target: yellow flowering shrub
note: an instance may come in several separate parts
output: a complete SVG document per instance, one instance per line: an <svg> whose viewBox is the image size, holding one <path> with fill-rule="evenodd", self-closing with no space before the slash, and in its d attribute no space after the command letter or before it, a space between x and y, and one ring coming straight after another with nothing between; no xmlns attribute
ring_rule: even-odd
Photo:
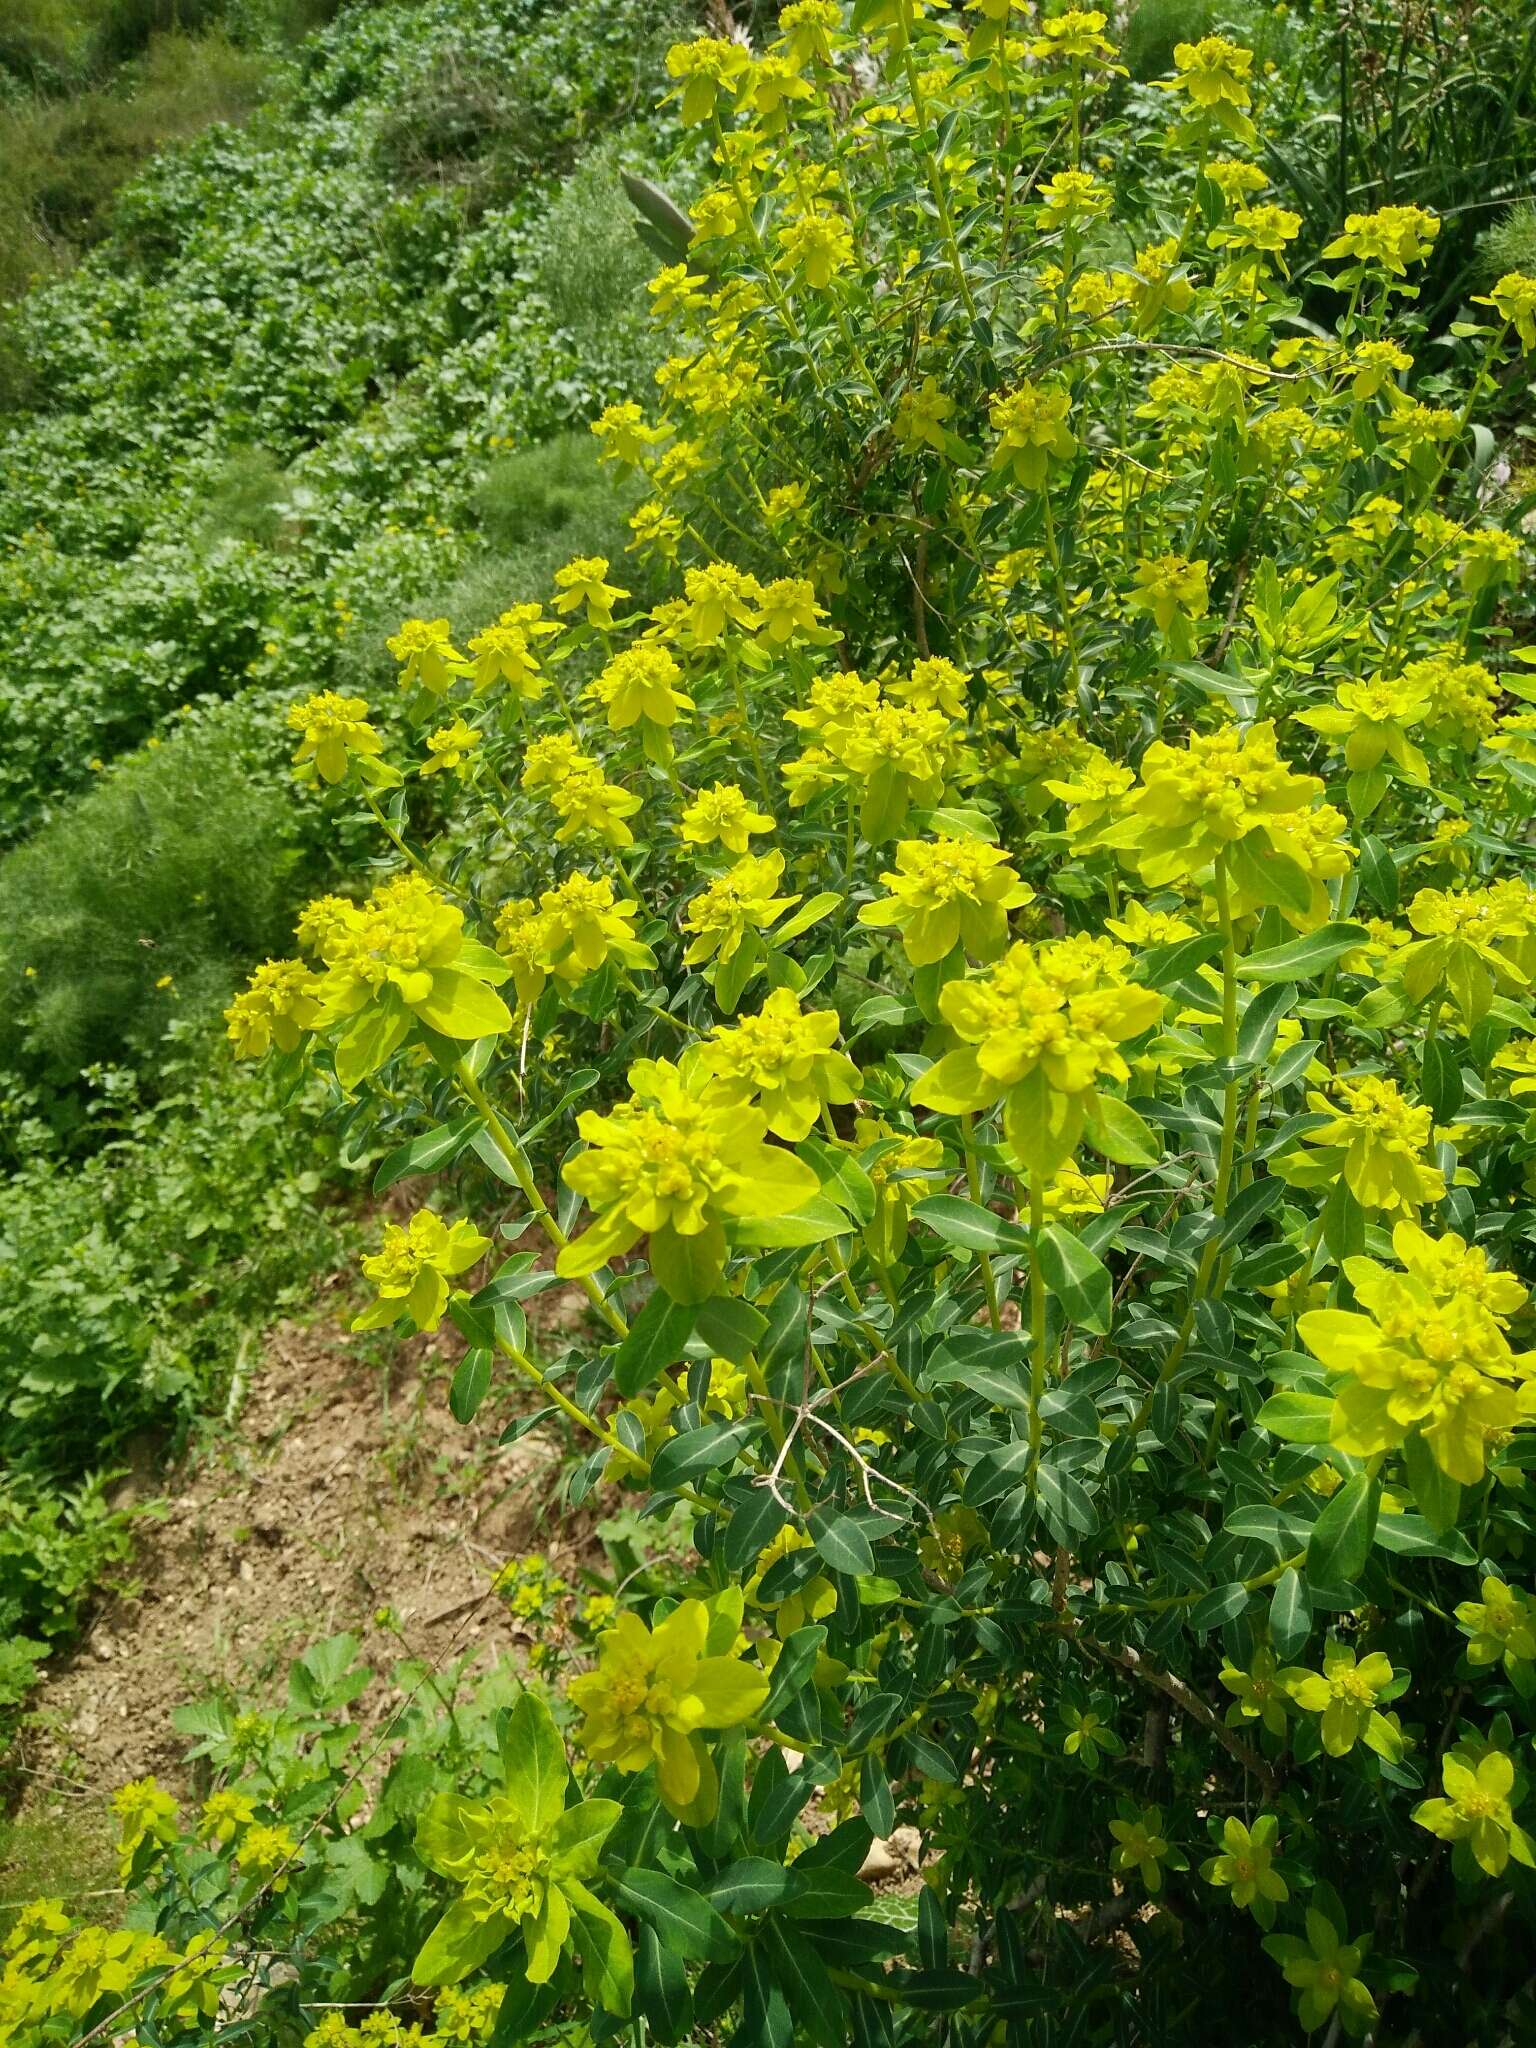
<svg viewBox="0 0 1536 2048"><path fill-rule="evenodd" d="M1492 463L1499 391L1536 333L1536 283L1506 274L1439 344L1415 296L1440 223L1413 203L1311 219L1272 194L1264 138L1285 81L1225 32L1180 41L1157 89L1127 86L1104 10L801 0L775 26L681 42L664 81L691 171L648 302L666 351L652 403L618 398L593 423L602 459L636 479L635 573L583 556L492 621L407 620L390 643L404 688L377 728L362 700L313 698L291 720L315 801L373 823L387 878L305 913L295 958L263 965L229 1012L235 1052L309 1070L395 1178L457 1177L367 1258L365 1326L455 1327L466 1345L450 1399L466 1417L506 1372L580 1439L563 1492L676 1511L694 1546L680 1584L606 1589L561 1696L576 1776L525 1720L561 1791L451 1798L421 1860L458 1893L417 1979L504 1985L498 2043L556 2024L779 2042L993 2042L1035 2025L1098 2044L1165 2034L1515 2040L1530 2020L1521 1967L1489 1931L1535 1904L1520 1814L1531 1750L1536 1187L1536 790L1524 502ZM916 1934L870 1919L860 1864L902 1822L922 1841ZM586 1297L578 1357L553 1357L520 1303L563 1280ZM231 1813L237 1865L301 1898L321 1879ZM553 1668L553 1604L517 1583L538 1670Z"/></svg>

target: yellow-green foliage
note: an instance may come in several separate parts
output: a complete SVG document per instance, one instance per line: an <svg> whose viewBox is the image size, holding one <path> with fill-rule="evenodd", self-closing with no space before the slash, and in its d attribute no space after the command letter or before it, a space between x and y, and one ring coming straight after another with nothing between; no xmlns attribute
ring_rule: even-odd
<svg viewBox="0 0 1536 2048"><path fill-rule="evenodd" d="M1497 2038L1522 2027L1526 1960L1489 1937L1531 1890L1533 1243L1536 909L1525 511L1495 467L1498 389L1536 345L1536 280L1501 276L1434 348L1414 305L1441 223L1414 204L1307 222L1268 188L1265 67L1223 35L1175 44L1170 77L1129 90L1101 11L793 0L764 48L706 35L670 52L667 89L709 168L652 303L670 343L655 408L616 402L592 423L603 457L645 480L631 533L666 592L641 608L625 559L585 554L473 619L427 607L388 638L400 689L388 721L361 695L316 690L290 712L295 769L337 819L372 816L385 869L363 899L321 898L227 1013L236 1052L319 1078L348 1134L390 1141L378 1187L473 1158L504 1187L448 1180L366 1258L364 1327L458 1328L457 1415L506 1373L582 1438L565 1499L628 1490L689 1520L695 1552L679 1584L626 1580L596 1641L562 1639L537 1595L539 1672L559 1683L573 1756L531 1703L501 1724L499 1792L443 1796L418 1824L418 1856L459 1893L413 1960L417 1985L503 1985L498 2040L629 2017L666 2042L724 2025L739 2044L1001 2042L1037 2017L1049 2038ZM924 1885L912 1916L881 1915L857 1871L899 1820L920 1831ZM552 1357L522 1303L563 1278L587 1297L591 1356ZM258 1861L274 1920L328 1912L320 1875L275 1852L272 1819ZM164 1915L182 1862L166 1822Z"/></svg>

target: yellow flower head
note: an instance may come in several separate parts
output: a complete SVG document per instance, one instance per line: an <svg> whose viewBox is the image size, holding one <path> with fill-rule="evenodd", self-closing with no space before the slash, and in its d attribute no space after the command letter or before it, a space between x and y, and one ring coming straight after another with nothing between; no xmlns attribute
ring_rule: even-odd
<svg viewBox="0 0 1536 2048"><path fill-rule="evenodd" d="M750 835L772 832L776 823L771 815L756 809L740 787L734 784L716 783L707 789L701 789L683 813L680 823L681 837L687 845L705 847L718 843L727 851L739 855L747 853Z"/></svg>
<svg viewBox="0 0 1536 2048"><path fill-rule="evenodd" d="M347 772L349 754L366 758L380 755L383 740L369 722L367 700L327 690L291 707L287 714L288 729L300 735L300 744L293 757L294 764L332 785L342 780Z"/></svg>
<svg viewBox="0 0 1536 2048"><path fill-rule="evenodd" d="M756 578L723 562L685 571L684 584L687 606L687 631L694 647L712 646L724 637L729 626L755 633L762 624L760 608L763 592Z"/></svg>
<svg viewBox="0 0 1536 2048"><path fill-rule="evenodd" d="M327 930L320 949L327 968L319 990L322 1026L342 1022L375 1005L383 1004L381 1019L362 1019L337 1049L337 1072L348 1087L372 1071L404 1040L412 1016L447 1037L477 1038L508 1029L511 1017L492 986L506 974L493 955L466 938L462 913L437 893L425 879L410 872L380 884L362 907L352 907Z"/></svg>
<svg viewBox="0 0 1536 2048"><path fill-rule="evenodd" d="M1196 120L1214 125L1241 142L1251 141L1255 133L1247 111L1251 104L1251 78L1254 53L1216 34L1191 42L1178 43L1174 50L1175 77L1159 82L1165 90L1183 95L1194 111Z"/></svg>
<svg viewBox="0 0 1536 2048"><path fill-rule="evenodd" d="M1322 255L1329 260L1346 259L1363 268L1378 268L1394 278L1405 277L1408 265L1422 261L1429 255L1439 231L1439 217L1419 207L1393 205L1369 214L1348 214L1343 232L1324 248Z"/></svg>
<svg viewBox="0 0 1536 2048"><path fill-rule="evenodd" d="M1104 952L1104 942L1069 940L1040 946L1017 943L983 976L948 982L939 999L944 1020L962 1044L946 1054L913 1085L912 1102L948 1114L972 1113L1003 1099L1005 1136L1032 1172L1053 1173L1068 1159L1098 1111L1096 1092L1102 1081L1126 1081L1130 1071L1118 1047L1150 1027L1162 1012L1162 998L1154 991L1126 983L1113 956L1129 960L1117 947Z"/></svg>
<svg viewBox="0 0 1536 2048"><path fill-rule="evenodd" d="M1501 1579L1487 1575L1481 1582L1481 1600L1458 1603L1454 1617L1469 1639L1466 1655L1474 1667L1503 1662L1507 1667L1536 1661L1536 1600Z"/></svg>
<svg viewBox="0 0 1536 2048"><path fill-rule="evenodd" d="M555 733L533 740L526 748L521 786L530 791L556 787L574 772L595 765L582 751L578 741L569 733Z"/></svg>
<svg viewBox="0 0 1536 2048"><path fill-rule="evenodd" d="M629 518L629 526L633 537L626 550L664 561L675 562L685 530L681 517L668 511L660 502L650 501L640 506Z"/></svg>
<svg viewBox="0 0 1536 2048"><path fill-rule="evenodd" d="M883 872L880 878L890 895L860 909L860 924L899 929L908 959L917 967L943 960L958 944L981 963L995 959L1007 943L1007 912L1033 900L1035 891L1018 877L1003 851L980 839L955 837L930 841L902 840L896 848L896 869Z"/></svg>
<svg viewBox="0 0 1536 2048"><path fill-rule="evenodd" d="M461 717L455 717L451 724L433 731L427 738L428 758L421 764L420 773L424 777L441 772L448 772L462 777L470 767L474 750L481 745L484 736Z"/></svg>
<svg viewBox="0 0 1536 2048"><path fill-rule="evenodd" d="M608 780L597 763L588 762L577 765L549 789L548 800L562 820L555 836L558 843L567 843L581 831L591 831L613 848L623 848L633 843L634 835L626 821L641 809L641 797Z"/></svg>
<svg viewBox="0 0 1536 2048"><path fill-rule="evenodd" d="M704 280L685 263L666 265L648 281L647 289L652 299L652 316L659 320L680 318L708 303L708 294Z"/></svg>
<svg viewBox="0 0 1536 2048"><path fill-rule="evenodd" d="M699 125L711 119L722 94L733 94L750 61L748 50L731 38L702 37L673 45L667 53L667 72L679 83L680 119L687 125Z"/></svg>
<svg viewBox="0 0 1536 2048"><path fill-rule="evenodd" d="M568 1695L585 1716L576 1739L593 1760L631 1773L656 1765L658 1788L669 1810L701 1823L711 1815L717 1802L717 1782L712 1759L701 1736L750 1721L768 1695L768 1675L732 1654L740 1616L725 1608L726 1630L702 1600L686 1600L652 1629L629 1611L599 1638L599 1667L572 1680Z"/></svg>
<svg viewBox="0 0 1536 2048"><path fill-rule="evenodd" d="M836 1011L802 1012L797 996L786 987L771 992L757 1015L742 1018L734 1025L717 1025L700 1055L702 1067L714 1080L719 1100L731 1103L753 1103L766 1115L768 1131L792 1144L806 1137L827 1105L854 1101L862 1077L848 1056L833 1049L841 1025Z"/></svg>
<svg viewBox="0 0 1536 2048"><path fill-rule="evenodd" d="M1283 1674L1288 1692L1299 1708L1321 1716L1319 1731L1324 1749L1331 1756L1347 1755L1363 1737L1372 1749L1390 1755L1401 1750L1401 1740L1376 1705L1394 1678L1393 1666L1384 1654L1374 1651L1358 1662L1354 1648L1331 1639L1325 1648L1322 1674L1296 1670Z"/></svg>
<svg viewBox="0 0 1536 2048"><path fill-rule="evenodd" d="M1066 389L1057 385L1026 382L991 401L988 419L999 438L992 465L1025 489L1043 489L1051 462L1068 459L1076 450L1077 440L1067 424L1071 400Z"/></svg>
<svg viewBox="0 0 1536 2048"><path fill-rule="evenodd" d="M1472 749L1492 736L1500 684L1481 662L1458 662L1451 656L1424 657L1406 665L1400 681L1405 691L1423 695L1426 701L1423 720L1427 735L1436 742Z"/></svg>
<svg viewBox="0 0 1536 2048"><path fill-rule="evenodd" d="M939 711L948 719L959 723L968 716L965 672L943 656L928 656L916 660L908 677L899 677L889 685L889 694L914 709Z"/></svg>
<svg viewBox="0 0 1536 2048"><path fill-rule="evenodd" d="M1502 276L1492 288L1488 296L1474 298L1473 303L1487 305L1494 309L1505 323L1514 326L1522 349L1528 352L1536 348L1536 279L1518 272L1510 272Z"/></svg>
<svg viewBox="0 0 1536 2048"><path fill-rule="evenodd" d="M1399 374L1412 368L1414 358L1390 339L1361 342L1354 350L1350 358L1355 370L1351 385L1352 395L1359 400L1366 400L1390 388L1395 388L1395 380Z"/></svg>
<svg viewBox="0 0 1536 2048"><path fill-rule="evenodd" d="M716 957L723 963L732 958L746 933L768 930L784 912L801 899L798 894L783 896L776 894L784 873L785 857L776 851L761 855L746 855L724 874L711 881L689 903L681 921L683 930L694 935L683 957L688 966Z"/></svg>
<svg viewBox="0 0 1536 2048"><path fill-rule="evenodd" d="M126 1874L142 1844L150 1842L160 1849L173 1845L177 1841L178 1811L174 1798L161 1787L153 1774L125 1783L113 1794L111 1805L119 1824L119 1857L121 1869Z"/></svg>
<svg viewBox="0 0 1536 2048"><path fill-rule="evenodd" d="M1108 22L1106 14L1098 9L1085 10L1072 8L1040 20L1038 38L1031 44L1031 54L1039 61L1046 64L1061 63L1074 69L1113 60L1117 48L1102 34Z"/></svg>
<svg viewBox="0 0 1536 2048"><path fill-rule="evenodd" d="M780 645L807 639L824 641L837 637L820 624L827 614L816 600L814 585L806 578L785 577L773 580L761 589L758 601L761 608L761 635L769 644Z"/></svg>
<svg viewBox="0 0 1536 2048"><path fill-rule="evenodd" d="M1461 1236L1451 1231L1434 1240L1412 1220L1402 1220L1393 1229L1393 1253L1408 1272L1428 1290L1435 1303L1446 1303L1461 1297L1478 1305L1503 1326L1520 1313L1529 1300L1528 1290L1515 1275L1490 1268L1484 1248L1470 1247Z"/></svg>
<svg viewBox="0 0 1536 2048"><path fill-rule="evenodd" d="M1202 167L1202 175L1217 187L1228 206L1235 206L1264 189L1269 182L1266 174L1259 166L1243 160L1226 158L1209 160Z"/></svg>
<svg viewBox="0 0 1536 2048"><path fill-rule="evenodd" d="M1273 1860L1280 1847L1278 1816L1260 1813L1250 1828L1234 1816L1228 1816L1222 1827L1222 1852L1201 1865L1201 1875L1210 1884L1229 1889L1233 1905L1242 1910L1257 1908L1263 1924L1272 1925L1272 1906L1289 1900L1289 1885L1273 1868ZM1271 1911L1261 1912L1266 1901Z"/></svg>
<svg viewBox="0 0 1536 2048"><path fill-rule="evenodd" d="M725 1221L796 1209L818 1191L817 1176L790 1153L766 1144L767 1114L726 1102L696 1058L682 1069L664 1061L637 1061L628 1072L632 1096L609 1113L583 1112L577 1126L588 1148L564 1165L562 1178L592 1206L596 1219L582 1237L561 1251L556 1266L564 1277L582 1277L648 1235L651 1270L675 1301L705 1300L715 1288L725 1260Z"/></svg>
<svg viewBox="0 0 1536 2048"><path fill-rule="evenodd" d="M416 1211L407 1225L386 1224L380 1252L362 1256L361 1269L379 1298L351 1323L354 1331L386 1327L406 1316L417 1331L437 1330L452 1292L449 1282L476 1264L490 1248L490 1241L463 1219L449 1226L430 1207Z"/></svg>
<svg viewBox="0 0 1536 2048"><path fill-rule="evenodd" d="M397 634L386 640L387 648L401 665L400 686L419 683L434 695L444 694L456 680L471 673L470 665L452 644L451 629L447 618L429 621L414 618L404 621Z"/></svg>
<svg viewBox="0 0 1536 2048"><path fill-rule="evenodd" d="M1122 807L1121 817L1097 830L1092 842L1113 849L1136 866L1147 885L1157 887L1194 876L1248 834L1283 830L1292 815L1309 807L1323 791L1315 777L1295 774L1278 754L1273 723L1265 721L1242 730L1230 724L1211 734L1191 734L1181 749L1155 740L1142 759L1140 786Z"/></svg>
<svg viewBox="0 0 1536 2048"><path fill-rule="evenodd" d="M560 979L573 983L602 967L611 956L629 969L655 966L653 953L635 935L631 925L639 910L633 901L615 899L613 885L607 878L575 873L541 895L537 927L541 962Z"/></svg>
<svg viewBox="0 0 1536 2048"><path fill-rule="evenodd" d="M1313 1111L1333 1111L1330 1121L1305 1133L1306 1143L1325 1149L1329 1156L1309 1164L1308 1186L1321 1173L1321 1185L1330 1185L1339 1173L1363 1209L1414 1216L1422 1204L1443 1199L1446 1185L1439 1170L1422 1162L1432 1140L1432 1115L1428 1109L1408 1102L1395 1082L1383 1076L1367 1075L1356 1081L1339 1078L1332 1084L1337 1103L1319 1094L1308 1098Z"/></svg>
<svg viewBox="0 0 1536 2048"><path fill-rule="evenodd" d="M1192 561L1182 555L1167 553L1152 559L1139 560L1136 570L1137 586L1128 601L1131 607L1149 612L1160 630L1167 633L1179 615L1192 620L1205 617L1208 607L1208 563L1204 560Z"/></svg>
<svg viewBox="0 0 1536 2048"><path fill-rule="evenodd" d="M836 0L790 0L790 4L783 7L778 17L778 34L783 39L790 64L802 69L814 62L825 64L831 61L834 40L841 28L841 9Z"/></svg>
<svg viewBox="0 0 1536 2048"><path fill-rule="evenodd" d="M203 1803L199 1832L207 1840L221 1846L230 1844L239 1832L253 1823L255 1812L255 1800L232 1788L223 1788L213 1792Z"/></svg>
<svg viewBox="0 0 1536 2048"><path fill-rule="evenodd" d="M304 1032L312 1028L319 1018L319 978L299 960L268 960L253 971L248 987L235 997L223 1013L228 1027L227 1035L239 1059L262 1058L274 1044L282 1054L295 1051Z"/></svg>
<svg viewBox="0 0 1536 2048"><path fill-rule="evenodd" d="M291 1870L300 1853L299 1841L287 1826L260 1824L247 1829L239 1842L238 1861L243 1876L269 1886L275 1892L286 1890Z"/></svg>
<svg viewBox="0 0 1536 2048"><path fill-rule="evenodd" d="M811 289L821 290L852 261L854 251L852 234L842 216L828 209L817 209L794 216L776 231L778 244L789 264Z"/></svg>
<svg viewBox="0 0 1536 2048"><path fill-rule="evenodd" d="M955 402L941 387L933 374L923 376L920 386L904 391L898 401L891 428L900 446L910 452L926 445L941 453L946 445L946 423L955 410Z"/></svg>
<svg viewBox="0 0 1536 2048"><path fill-rule="evenodd" d="M647 451L665 437L665 430L648 424L641 407L635 401L624 401L607 405L592 424L590 430L600 443L600 461L617 461L632 468L644 462Z"/></svg>
<svg viewBox="0 0 1536 2048"><path fill-rule="evenodd" d="M1299 1317L1300 1338L1341 1382L1336 1392L1329 1441L1352 1455L1367 1456L1398 1446L1412 1433L1421 1433L1438 1466L1457 1483L1474 1484L1485 1471L1487 1433L1512 1427L1520 1414L1511 1385L1521 1368L1492 1312L1463 1292L1441 1301L1415 1272L1399 1275L1362 1256L1345 1262L1360 1310L1319 1309Z"/></svg>
<svg viewBox="0 0 1536 2048"><path fill-rule="evenodd" d="M1477 1758L1452 1750L1442 1764L1442 1796L1423 1801L1413 1810L1414 1821L1442 1840L1466 1846L1472 1861L1489 1876L1501 1877L1511 1857L1527 1867L1536 1867L1536 1846L1514 1819L1511 1795L1515 1785L1515 1766L1510 1756L1499 1749L1488 1749Z"/></svg>
<svg viewBox="0 0 1536 2048"><path fill-rule="evenodd" d="M609 568L607 557L596 556L574 559L556 572L554 577L557 593L554 603L560 613L568 615L585 605L587 622L595 628L606 631L613 627L613 605L630 593L605 581Z"/></svg>
<svg viewBox="0 0 1536 2048"><path fill-rule="evenodd" d="M543 694L545 682L540 666L531 646L527 627L504 621L487 628L468 642L468 652L474 657L473 686L477 695L502 681L518 700L534 701Z"/></svg>
<svg viewBox="0 0 1536 2048"><path fill-rule="evenodd" d="M1040 189L1041 207L1037 223L1042 230L1050 231L1091 221L1107 213L1113 196L1108 187L1089 172L1068 169L1054 173Z"/></svg>
<svg viewBox="0 0 1536 2048"><path fill-rule="evenodd" d="M683 675L679 665L665 648L652 642L642 642L616 654L583 693L592 701L605 707L610 728L621 731L643 720L660 727L672 726L683 711L693 709L693 700L678 687Z"/></svg>

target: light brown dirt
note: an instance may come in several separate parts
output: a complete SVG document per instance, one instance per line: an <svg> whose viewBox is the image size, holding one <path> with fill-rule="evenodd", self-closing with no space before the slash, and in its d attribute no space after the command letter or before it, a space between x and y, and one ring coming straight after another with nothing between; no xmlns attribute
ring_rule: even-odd
<svg viewBox="0 0 1536 2048"><path fill-rule="evenodd" d="M47 1668L11 1761L25 1784L17 1819L25 1826L97 1805L122 1781L151 1771L181 1797L190 1791L173 1709L216 1688L270 1696L290 1660L312 1643L345 1629L361 1638L363 1659L382 1673L407 1652L433 1660L476 1648L487 1661L513 1650L517 1626L488 1590L491 1573L509 1557L545 1551L568 1578L593 1550L589 1523L562 1529L554 1499L564 1442L543 1424L511 1446L496 1443L511 1416L534 1405L526 1392L498 1381L472 1426L459 1425L448 1412L448 1384L463 1343L447 1324L437 1336L388 1347L329 1320L274 1329L233 1422L180 1472L133 1482L145 1502L129 1587L103 1602L73 1652ZM580 1318L563 1289L538 1298L543 1326ZM399 1636L376 1625L381 1607L398 1618ZM365 1697L388 1709L388 1686Z"/></svg>

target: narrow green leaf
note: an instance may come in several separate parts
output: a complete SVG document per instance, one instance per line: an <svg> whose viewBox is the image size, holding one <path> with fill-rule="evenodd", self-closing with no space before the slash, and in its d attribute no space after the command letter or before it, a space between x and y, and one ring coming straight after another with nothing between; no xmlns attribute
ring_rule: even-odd
<svg viewBox="0 0 1536 2048"><path fill-rule="evenodd" d="M701 1310L674 1302L660 1287L651 1294L614 1355L611 1368L618 1391L626 1399L632 1398L681 1359L684 1345Z"/></svg>
<svg viewBox="0 0 1536 2048"><path fill-rule="evenodd" d="M1079 1238L1053 1224L1042 1230L1037 1251L1044 1279L1070 1322L1096 1335L1109 1332L1112 1312L1112 1285L1109 1271Z"/></svg>
<svg viewBox="0 0 1536 2048"><path fill-rule="evenodd" d="M1379 1487L1363 1472L1349 1477L1328 1502L1313 1527L1307 1551L1306 1571L1310 1583L1334 1589L1351 1584L1365 1565L1372 1545L1379 1502Z"/></svg>
<svg viewBox="0 0 1536 2048"><path fill-rule="evenodd" d="M948 1195L935 1195L918 1202L912 1212L914 1219L925 1224L946 1242L971 1250L992 1253L1016 1252L1028 1248L1029 1234L1017 1225L1009 1224L979 1203Z"/></svg>
<svg viewBox="0 0 1536 2048"><path fill-rule="evenodd" d="M488 1348L478 1345L466 1351L455 1371L449 1394L449 1407L453 1418L461 1424L467 1424L473 1420L489 1389L492 1369L492 1351Z"/></svg>

